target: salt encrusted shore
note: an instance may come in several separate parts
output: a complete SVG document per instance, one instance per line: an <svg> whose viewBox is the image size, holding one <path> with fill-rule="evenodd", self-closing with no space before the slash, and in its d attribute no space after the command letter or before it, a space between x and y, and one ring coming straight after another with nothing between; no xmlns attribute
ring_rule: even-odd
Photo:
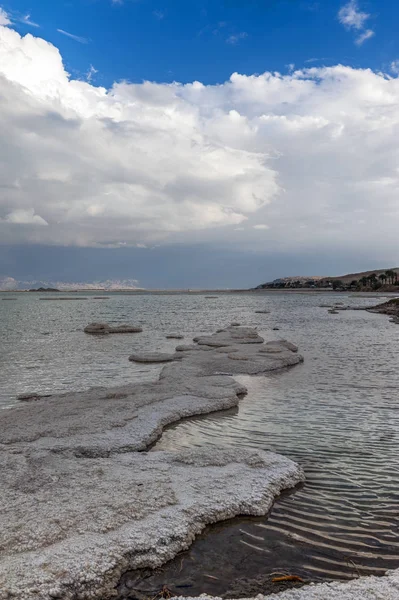
<svg viewBox="0 0 399 600"><path fill-rule="evenodd" d="M289 459L272 453L239 449L197 449L175 452L142 452L161 435L163 427L182 418L235 407L246 390L228 374L259 374L295 365L303 360L294 345L283 341L265 343L255 330L243 327L230 327L214 335L197 338L197 344L179 347L175 360L163 368L158 381L109 389L98 389L40 399L0 413L0 600L98 599L105 600L113 597L120 574L129 569L160 566L190 545L195 537L207 524L239 515L260 515L268 512L275 498L283 489L294 486L305 479L301 468Z"/></svg>
<svg viewBox="0 0 399 600"><path fill-rule="evenodd" d="M327 583L317 584L312 584L296 589L292 589L282 592L265 596L260 594L253 598L244 598L240 600L399 600L399 568L398 570L388 571L386 575L382 577L361 577L352 581L346 582L340 582L336 581ZM221 598L210 596L204 594L198 597L176 597L172 600L222 600Z"/></svg>

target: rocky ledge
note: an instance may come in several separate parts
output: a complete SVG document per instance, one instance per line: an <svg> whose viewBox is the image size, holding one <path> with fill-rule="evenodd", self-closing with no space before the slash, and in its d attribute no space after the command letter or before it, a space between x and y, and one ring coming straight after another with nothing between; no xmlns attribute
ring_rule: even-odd
<svg viewBox="0 0 399 600"><path fill-rule="evenodd" d="M368 312L383 314L389 315L394 323L399 323L399 298L394 298L386 302L378 305L374 307L368 308Z"/></svg>
<svg viewBox="0 0 399 600"><path fill-rule="evenodd" d="M195 537L207 524L239 515L258 515L267 513L276 495L304 480L302 469L285 457L266 452L237 449L198 449L179 452L141 452L157 439L166 425L185 417L234 407L246 390L226 373L263 373L297 364L303 359L288 342L264 343L255 330L231 327L181 350L181 360L165 365L157 382L59 395L0 412L0 508L3 523L0 534L0 600L47 600L58 598L65 600L111 599L122 572L135 568L158 567L189 546Z"/></svg>

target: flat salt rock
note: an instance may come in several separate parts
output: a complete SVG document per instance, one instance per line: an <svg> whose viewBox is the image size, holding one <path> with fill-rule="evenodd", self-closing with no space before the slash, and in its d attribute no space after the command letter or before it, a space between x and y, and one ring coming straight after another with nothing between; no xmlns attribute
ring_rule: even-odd
<svg viewBox="0 0 399 600"><path fill-rule="evenodd" d="M176 347L175 350L178 352L183 352L188 351L199 350L199 347L193 344L184 344Z"/></svg>
<svg viewBox="0 0 399 600"><path fill-rule="evenodd" d="M214 351L217 353L228 353L226 354L234 353L239 351L239 349L237 348L226 346L224 347L216 348Z"/></svg>
<svg viewBox="0 0 399 600"><path fill-rule="evenodd" d="M175 347L176 352L197 351L201 351L214 350L214 348L212 347L206 346L202 346L191 344L182 344Z"/></svg>
<svg viewBox="0 0 399 600"><path fill-rule="evenodd" d="M246 344L263 343L264 339L260 337L256 330L254 328L246 327L233 327L229 326L225 331L211 335L201 336L194 338L194 341L201 345L206 345L216 347L223 347L241 344Z"/></svg>
<svg viewBox="0 0 399 600"><path fill-rule="evenodd" d="M161 353L153 352L155 353L139 353L133 354L129 357L129 361L143 363L156 363L171 362L176 360L181 357L175 354Z"/></svg>
<svg viewBox="0 0 399 600"><path fill-rule="evenodd" d="M113 327L106 323L92 323L84 328L84 332L89 334L98 335L104 335L122 333L120 334L129 333L142 333L142 328L137 326L125 325L125 324Z"/></svg>
<svg viewBox="0 0 399 600"><path fill-rule="evenodd" d="M181 340L179 339L184 339L184 336L180 334L177 334L174 333L166 335L166 339L176 339Z"/></svg>
<svg viewBox="0 0 399 600"><path fill-rule="evenodd" d="M294 353L298 353L298 346L284 339L282 340L267 342L266 347L272 348L273 347L283 349L287 349Z"/></svg>
<svg viewBox="0 0 399 600"><path fill-rule="evenodd" d="M84 332L90 334L101 335L105 335L109 334L109 331L110 327L108 324L104 323L91 323L84 328Z"/></svg>
<svg viewBox="0 0 399 600"><path fill-rule="evenodd" d="M232 360L237 360L245 361L249 360L248 356L242 353L236 352L238 353L232 353L228 354L228 358Z"/></svg>
<svg viewBox="0 0 399 600"><path fill-rule="evenodd" d="M283 350L280 348L271 346L271 347L260 348L259 353L270 354L282 353Z"/></svg>

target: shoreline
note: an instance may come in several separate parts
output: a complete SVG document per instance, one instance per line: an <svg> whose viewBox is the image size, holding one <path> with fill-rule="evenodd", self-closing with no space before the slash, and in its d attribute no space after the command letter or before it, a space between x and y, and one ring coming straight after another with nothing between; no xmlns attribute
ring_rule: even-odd
<svg viewBox="0 0 399 600"><path fill-rule="evenodd" d="M227 374L260 374L298 364L303 360L293 345L283 341L264 343L255 330L243 327L229 327L216 334L198 338L195 345L185 346L162 371L158 381L51 397L11 408L0 415L1 475L5 485L2 491L2 509L6 522L2 546L6 548L0 561L1 599L76 599L86 597L109 599L123 572L136 568L160 566L188 547L206 525L240 515L266 515L280 491L294 486L305 479L301 468L289 459L272 453L237 449L198 449L181 452L147 452L149 445L160 436L164 427L185 417L208 413L236 406L245 389Z"/></svg>
<svg viewBox="0 0 399 600"><path fill-rule="evenodd" d="M41 292L25 290L0 290L0 294L11 295L31 295L46 299L46 294L79 294L98 293L114 295L118 294L127 296L152 295L185 295L200 296L206 294L218 294L222 295L237 294L265 295L270 294L338 294L362 297L399 296L399 291L367 291L363 292L335 290L322 288L321 289L305 288L289 289L289 288L247 289L200 289L196 290L178 289L167 290L149 289L132 290L126 289L115 289L109 290L101 288L96 289L86 288L79 289L61 290L54 292ZM95 299L106 299L105 297Z"/></svg>

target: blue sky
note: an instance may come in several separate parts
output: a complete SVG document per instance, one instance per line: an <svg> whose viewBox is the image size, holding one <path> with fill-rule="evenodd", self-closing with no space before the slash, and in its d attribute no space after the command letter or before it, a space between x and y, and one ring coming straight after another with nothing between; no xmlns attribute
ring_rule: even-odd
<svg viewBox="0 0 399 600"><path fill-rule="evenodd" d="M399 42L397 31L399 4L388 0L371 1L358 3L358 10L369 15L366 25L376 35L359 46L354 43L356 31L345 28L339 21L338 12L345 2L329 0L125 0L116 3L109 0L24 0L14 0L2 5L8 13L23 16L29 14L30 20L40 25L40 29L15 21L15 27L22 33L29 31L55 44L61 51L68 71L75 77L83 77L92 65L98 72L93 80L99 85L109 86L115 81L123 79L134 82L145 80L164 82L174 81L187 82L198 80L206 84L224 82L235 71L247 74L275 71L286 72L290 65L300 68L312 65L331 65L340 63L358 67L388 70L391 63L399 57ZM59 33L57 28L88 40L87 44L80 43Z"/></svg>
<svg viewBox="0 0 399 600"><path fill-rule="evenodd" d="M0 0L0 138L8 142L0 145L0 283L4 277L43 280L59 272L59 280L135 279L149 287L190 287L222 284L229 287L254 285L280 275L333 275L399 265L397 234L399 227L399 46L397 31L399 5L385 0L201 0Z"/></svg>

